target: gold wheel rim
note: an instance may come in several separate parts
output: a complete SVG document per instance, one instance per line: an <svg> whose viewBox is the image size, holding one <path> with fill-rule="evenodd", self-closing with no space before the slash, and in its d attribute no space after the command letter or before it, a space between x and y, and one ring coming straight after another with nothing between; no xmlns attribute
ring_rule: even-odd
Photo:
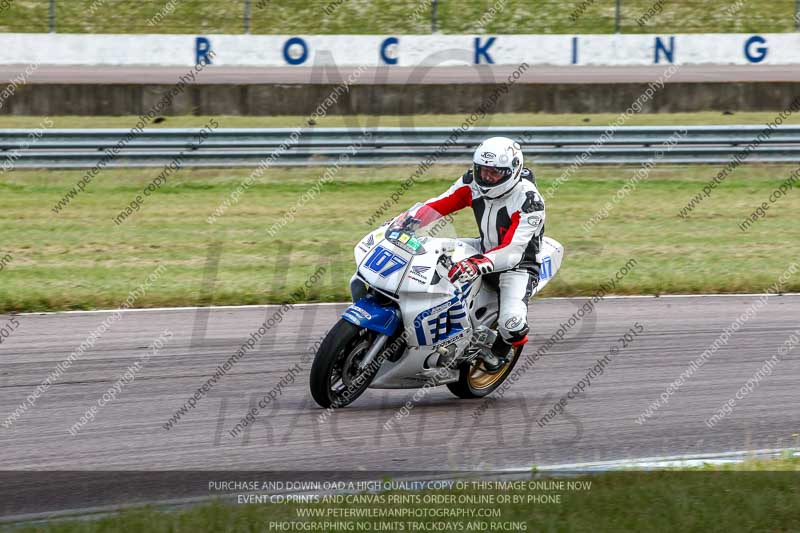
<svg viewBox="0 0 800 533"><path fill-rule="evenodd" d="M478 361L470 368L470 372L468 378L468 384L472 389L481 390L486 389L491 387L505 376L508 372L512 364L519 355L519 350L515 348L513 357L498 373L490 374L484 370L482 361Z"/></svg>

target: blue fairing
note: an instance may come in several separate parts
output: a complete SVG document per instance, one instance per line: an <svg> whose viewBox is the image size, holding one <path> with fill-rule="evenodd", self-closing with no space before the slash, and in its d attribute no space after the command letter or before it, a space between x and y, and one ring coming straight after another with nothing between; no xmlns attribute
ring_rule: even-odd
<svg viewBox="0 0 800 533"><path fill-rule="evenodd" d="M382 334L389 335L394 334L400 322L399 314L397 309L394 305L386 306L381 305L373 298L368 296L360 299L352 305L343 313L342 318L353 324Z"/></svg>

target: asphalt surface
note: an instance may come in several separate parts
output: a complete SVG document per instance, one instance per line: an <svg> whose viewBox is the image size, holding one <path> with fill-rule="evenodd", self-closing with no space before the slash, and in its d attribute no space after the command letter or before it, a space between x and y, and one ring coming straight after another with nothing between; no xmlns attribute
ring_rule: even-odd
<svg viewBox="0 0 800 533"><path fill-rule="evenodd" d="M189 67L131 66L91 66L41 65L28 77L28 83L49 84L173 84L188 71ZM517 66L480 66L392 67L375 67L366 69L355 79L354 84L413 84L504 83ZM563 83L572 84L595 83L647 83L663 77L667 65L635 66L556 66L536 65L522 73L518 82L550 84ZM196 84L293 84L338 83L354 71L355 67L338 66L341 80L333 78L337 69L330 69L326 73L307 67L277 67L267 68L210 66L197 75ZM800 82L800 69L795 65L687 65L679 68L666 82ZM7 83L25 71L26 65L0 65L0 82Z"/></svg>
<svg viewBox="0 0 800 533"><path fill-rule="evenodd" d="M773 297L643 425L634 420L758 297L744 296L606 298L480 416L473 416L481 402L456 399L445 387L435 388L412 408L410 415L387 431L383 427L416 391L372 390L322 424L308 389L308 364L257 417L256 423L236 438L227 433L254 404L276 385L336 320L344 305L297 306L192 409L168 431L162 425L276 309L275 307L128 311L9 429L0 426L0 462L5 470L207 470L300 471L323 470L485 470L602 460L796 446L800 429L800 348L788 354L762 382L711 430L703 423L720 409L800 325L800 295ZM35 389L45 376L111 314L105 313L18 315L20 327L0 345L0 423ZM576 312L584 299L540 299L531 303L529 318L535 333L525 352L530 354ZM67 431L128 368L148 352L148 345L167 329L172 335L164 347L147 361L131 383L74 437ZM614 346L621 348L581 396L569 400L564 413L540 428L536 421ZM623 349L617 340L638 322L644 331ZM45 510L62 505L42 500L22 510ZM17 510L4 506L0 516Z"/></svg>

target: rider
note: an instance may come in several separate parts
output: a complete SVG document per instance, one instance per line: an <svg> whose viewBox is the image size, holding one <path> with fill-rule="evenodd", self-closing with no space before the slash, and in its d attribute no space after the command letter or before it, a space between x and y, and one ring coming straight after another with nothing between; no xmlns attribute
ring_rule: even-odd
<svg viewBox="0 0 800 533"><path fill-rule="evenodd" d="M520 145L511 139L503 137L493 137L484 141L474 152L472 168L463 175L443 194L428 201L417 213L417 218L429 218L425 213L436 213L437 218L468 207L472 208L481 237L474 239L474 244L482 253L471 256L453 265L449 272L450 281L464 283L481 276L499 295L498 336L492 348L492 355L484 358L484 367L492 373L505 365L511 348L524 345L528 341L527 308L528 301L539 280L539 264L536 257L540 249L544 231L545 211L544 201L535 184L533 173L523 166L523 155Z"/></svg>

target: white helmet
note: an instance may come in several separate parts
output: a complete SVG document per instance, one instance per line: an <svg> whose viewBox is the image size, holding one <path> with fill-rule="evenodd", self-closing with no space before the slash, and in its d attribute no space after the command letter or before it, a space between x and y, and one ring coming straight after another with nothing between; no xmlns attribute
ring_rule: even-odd
<svg viewBox="0 0 800 533"><path fill-rule="evenodd" d="M507 193L520 181L520 176L523 165L523 155L520 144L506 137L493 137L486 140L478 146L473 155L473 176L483 196L490 198L497 198Z"/></svg>

